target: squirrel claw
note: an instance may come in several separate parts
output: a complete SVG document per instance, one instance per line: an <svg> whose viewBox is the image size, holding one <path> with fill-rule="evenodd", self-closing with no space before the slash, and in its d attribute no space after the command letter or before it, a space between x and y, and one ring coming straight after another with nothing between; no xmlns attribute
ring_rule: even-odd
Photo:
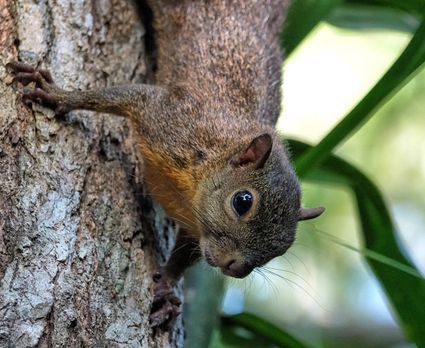
<svg viewBox="0 0 425 348"><path fill-rule="evenodd" d="M42 87L46 82L38 71L35 71L30 73L24 72L19 72L15 74L13 81L14 83L18 82L25 86L26 86L34 81L37 87Z"/></svg>
<svg viewBox="0 0 425 348"><path fill-rule="evenodd" d="M151 328L162 327L166 327L167 329L171 328L174 321L181 312L178 308L178 306L176 306L170 302L165 302L163 306L158 310L152 313L151 314L149 319Z"/></svg>
<svg viewBox="0 0 425 348"><path fill-rule="evenodd" d="M32 101L40 102L45 105L57 109L61 113L65 112L59 102L57 93L57 88L49 71L42 69L36 69L29 65L19 62L14 61L6 64L6 68L9 73L13 75L13 84L19 83L25 86L31 83L35 83L35 89L28 89L24 88L22 92L23 100L27 104Z"/></svg>
<svg viewBox="0 0 425 348"><path fill-rule="evenodd" d="M154 290L154 298L153 302L150 317L149 319L151 328L160 327L164 327L168 329L171 327L177 317L181 312L180 308L181 304L181 300L175 295L172 288L160 273L155 273L154 278L155 285Z"/></svg>
<svg viewBox="0 0 425 348"><path fill-rule="evenodd" d="M6 64L6 68L9 73L15 75L15 79L19 75L21 75L20 78L33 76L33 80L27 83L34 82L43 80L50 84L54 84L53 79L49 71L44 69L36 69L29 65L19 62L13 61Z"/></svg>
<svg viewBox="0 0 425 348"><path fill-rule="evenodd" d="M36 88L35 90L31 91L24 91L23 95L23 99L25 103L27 103L31 101L39 101L43 103L51 106L55 106L57 103L56 99L51 95L40 88Z"/></svg>

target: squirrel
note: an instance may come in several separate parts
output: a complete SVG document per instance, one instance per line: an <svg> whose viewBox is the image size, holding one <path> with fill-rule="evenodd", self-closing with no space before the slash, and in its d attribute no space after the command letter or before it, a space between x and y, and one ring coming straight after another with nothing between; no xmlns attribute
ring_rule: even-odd
<svg viewBox="0 0 425 348"><path fill-rule="evenodd" d="M225 275L238 278L246 277L254 268L262 266L275 257L284 254L294 241L298 221L318 217L325 208L301 208L300 186L286 149L274 127L280 112L281 64L283 60L278 40L288 7L288 0L198 0L149 0L148 4L153 12L153 25L157 49L155 84L123 85L85 91L66 91L57 86L48 71L17 62L9 62L6 66L16 81L24 85L35 83L35 88L23 92L24 100L38 102L50 107L59 115L79 108L127 117L135 131L135 141L144 161L147 188L169 217L177 222L180 228L172 255L165 266L154 278L156 282L154 308L151 314L152 327L160 325L178 313L179 302L171 290L186 268L202 257L212 266L219 267Z"/></svg>

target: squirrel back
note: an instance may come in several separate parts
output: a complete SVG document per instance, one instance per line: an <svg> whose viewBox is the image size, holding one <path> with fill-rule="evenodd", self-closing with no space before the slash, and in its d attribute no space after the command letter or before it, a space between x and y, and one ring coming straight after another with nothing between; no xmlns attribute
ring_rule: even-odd
<svg viewBox="0 0 425 348"><path fill-rule="evenodd" d="M221 267L224 273L236 277L243 277L275 256L283 254L294 241L296 225L300 217L300 187L286 151L273 127L280 113L280 73L282 57L278 44L278 37L288 5L286 0L250 1L213 0L209 1L152 1L157 47L157 62L156 83L167 91L157 109L161 133L150 143L143 141L142 151L147 162L147 179L153 194L170 216L180 222L188 234L200 241L201 253L211 265Z"/></svg>
<svg viewBox="0 0 425 348"><path fill-rule="evenodd" d="M210 114L204 117L213 118L220 122L255 120L274 125L279 115L280 103L280 73L282 57L277 38L282 27L288 1L284 0L248 1L244 0L158 1L150 1L155 14L153 23L157 45L157 61L156 84L173 88L181 87L198 99Z"/></svg>
<svg viewBox="0 0 425 348"><path fill-rule="evenodd" d="M151 135L140 141L141 149L147 162L146 171L147 181L154 196L176 220L195 221L186 207L182 207L181 201L192 203L202 176L219 168L256 137L264 133L274 133L273 127L279 115L280 105L280 67L282 56L276 39L282 25L287 5L285 0L269 0L264 2L219 0L207 1L149 1L153 11L153 24L157 46L157 70L154 83L165 88L167 92L160 104L150 108L159 115L157 125L142 125L144 132L151 129Z"/></svg>

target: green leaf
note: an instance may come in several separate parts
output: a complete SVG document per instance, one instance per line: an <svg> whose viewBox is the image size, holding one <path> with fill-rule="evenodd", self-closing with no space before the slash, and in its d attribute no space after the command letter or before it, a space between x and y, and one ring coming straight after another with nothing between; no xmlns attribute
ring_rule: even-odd
<svg viewBox="0 0 425 348"><path fill-rule="evenodd" d="M239 327L229 326L222 326L220 330L216 332L210 345L209 348L259 348L257 347L266 348L276 348L276 345L269 342L265 339Z"/></svg>
<svg viewBox="0 0 425 348"><path fill-rule="evenodd" d="M357 4L365 6L379 6L385 8L389 8L400 9L412 14L424 15L425 11L425 1L421 0L401 0L403 1L397 0L347 0L347 3Z"/></svg>
<svg viewBox="0 0 425 348"><path fill-rule="evenodd" d="M281 45L284 50L287 58L296 48L321 21L325 20L337 25L353 28L362 28L369 27L390 28L409 31L416 29L417 20L411 16L422 16L425 12L425 2L421 0L313 0L293 0L290 5L287 18L284 25L281 35ZM404 16L400 11L401 10L411 15L409 16Z"/></svg>
<svg viewBox="0 0 425 348"><path fill-rule="evenodd" d="M387 6L379 6L368 3L366 4L362 4L349 2L336 7L334 11L333 10L325 20L332 25L353 30L378 29L389 29L413 33L417 29L419 22L418 18L413 14L405 12L400 9Z"/></svg>
<svg viewBox="0 0 425 348"><path fill-rule="evenodd" d="M401 271L419 278L420 279L424 278L419 274L417 270L411 267L386 256L378 253L372 250L365 248L356 248L331 234L321 230L315 228L315 231L318 232L327 238L335 243L360 254L366 258L380 262L380 263L388 265Z"/></svg>
<svg viewBox="0 0 425 348"><path fill-rule="evenodd" d="M228 330L232 327L238 327L247 330L255 335L267 340L271 344L281 347L296 348L303 348L307 347L306 345L281 329L262 318L250 313L244 313L232 316L223 316L221 320L222 322L222 326Z"/></svg>
<svg viewBox="0 0 425 348"><path fill-rule="evenodd" d="M210 341L214 329L218 323L221 302L224 291L224 278L221 274L217 274L214 270L203 262L199 262L185 273L185 301L183 314L185 323L186 335L184 347L189 348L207 347Z"/></svg>
<svg viewBox="0 0 425 348"><path fill-rule="evenodd" d="M405 270L373 257L365 258L369 265L378 279L400 320L400 324L407 337L414 341L420 347L425 347L425 279L421 277L413 264L401 251L397 241L397 232L393 223L387 207L377 187L360 171L345 161L335 156L331 155L321 162L319 166L315 167L304 175L305 179L320 182L349 185L354 193L361 223L363 239L367 250L406 267L414 272L414 274ZM296 160L312 147L298 141L289 141Z"/></svg>
<svg viewBox="0 0 425 348"><path fill-rule="evenodd" d="M370 118L377 109L411 79L420 66L425 62L425 16L412 39L406 48L397 60L365 97L354 108L344 119L340 122L314 147L304 154L295 162L298 174L302 177L315 166L328 157L333 149L355 131Z"/></svg>
<svg viewBox="0 0 425 348"><path fill-rule="evenodd" d="M295 0L292 1L288 11L288 15L284 25L281 37L281 45L285 51L285 55L289 56L295 49L313 29L317 24L321 21L334 9L336 5L341 4L344 0Z"/></svg>

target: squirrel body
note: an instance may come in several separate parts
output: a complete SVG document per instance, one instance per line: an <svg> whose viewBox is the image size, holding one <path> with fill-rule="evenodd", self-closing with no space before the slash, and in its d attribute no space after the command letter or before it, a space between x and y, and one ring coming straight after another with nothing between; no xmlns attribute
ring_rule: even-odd
<svg viewBox="0 0 425 348"><path fill-rule="evenodd" d="M316 217L323 212L323 208L300 209L300 187L286 150L274 128L280 112L280 72L282 60L278 39L288 5L287 0L198 0L148 0L152 10L157 53L157 66L154 85L122 85L87 91L66 91L55 85L48 71L33 68L25 64L14 62L8 64L8 68L15 76L15 80L25 85L34 82L37 88L24 94L25 99L43 103L62 113L77 109L85 109L114 114L129 118L135 131L136 144L144 159L145 178L148 189L165 210L168 216L178 222L181 228L172 254L161 274L159 283L172 285L181 275L185 268L201 257L213 266L220 267L225 275L242 278L274 257L281 255L293 244L297 221ZM150 319L155 323L162 323L165 309L156 311ZM158 293L169 294L158 286Z"/></svg>
<svg viewBox="0 0 425 348"><path fill-rule="evenodd" d="M263 1L260 7L256 2L246 1L198 1L151 1L150 5L154 11L154 26L158 53L157 60L158 70L155 75L156 84L166 87L169 92L164 113L169 115L160 128L161 132L151 145L146 140L139 143L143 156L148 163L145 175L149 189L168 214L187 227L187 231L197 239L201 233L189 222L197 219L181 202L192 205L200 179L214 174L214 170L229 161L230 157L257 136L267 132L275 132L272 128L279 116L280 104L280 72L281 54L276 38L281 28L287 5L287 0ZM169 144L162 149L158 148L158 144Z"/></svg>

